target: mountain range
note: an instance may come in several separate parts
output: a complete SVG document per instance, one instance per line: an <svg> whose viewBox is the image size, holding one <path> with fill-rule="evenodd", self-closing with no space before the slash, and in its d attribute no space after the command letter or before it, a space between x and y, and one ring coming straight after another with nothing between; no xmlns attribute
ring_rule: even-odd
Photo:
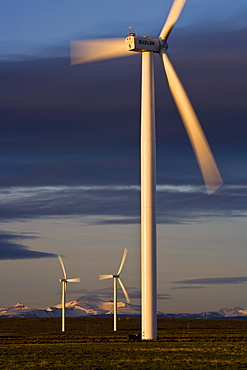
<svg viewBox="0 0 247 370"><path fill-rule="evenodd" d="M105 316L113 314L113 302L106 302L99 298L91 296L84 296L66 303L66 317L74 317ZM61 304L54 306L38 309L28 307L21 303L17 303L16 305L6 308L0 308L0 318L27 317L61 317ZM247 310L237 306L233 308L223 308L217 311L211 311L189 314L191 313L166 313L158 312L158 317L179 318L204 318L209 319L232 318L247 319ZM122 302L118 302L118 316L140 316L141 312L139 305L133 305Z"/></svg>

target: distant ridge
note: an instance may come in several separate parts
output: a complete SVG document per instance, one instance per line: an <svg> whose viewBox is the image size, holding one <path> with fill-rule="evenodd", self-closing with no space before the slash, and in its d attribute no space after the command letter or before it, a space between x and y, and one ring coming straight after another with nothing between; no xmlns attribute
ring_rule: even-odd
<svg viewBox="0 0 247 370"><path fill-rule="evenodd" d="M108 316L113 314L113 302L107 302L97 297L91 296L84 296L66 303L66 317L77 317ZM247 319L247 310L237 306L233 308L223 308L217 311L211 311L192 314L186 313L166 313L158 312L158 317L174 318L219 319ZM0 308L0 318L29 317L61 317L61 304L54 306L38 309L28 307L21 303L17 303L17 304L7 308ZM118 302L118 315L123 316L140 316L141 312L139 305L133 305L122 302Z"/></svg>

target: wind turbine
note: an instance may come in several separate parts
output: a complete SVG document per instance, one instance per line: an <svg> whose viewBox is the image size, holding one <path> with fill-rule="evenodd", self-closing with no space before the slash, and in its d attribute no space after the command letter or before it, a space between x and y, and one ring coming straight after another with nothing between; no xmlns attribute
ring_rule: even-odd
<svg viewBox="0 0 247 370"><path fill-rule="evenodd" d="M152 38L148 36L141 37L131 32L125 40L121 39L105 39L82 41L72 41L71 46L71 63L76 64L97 61L126 56L131 52L140 52L142 56L142 82L141 115L141 269L142 339L157 339L157 325L156 250L156 145L155 122L154 75L153 53L159 53L164 67L171 93L177 106L197 159L209 195L221 186L223 182L206 138L186 93L167 55L168 46L167 41L171 31L179 17L185 4L186 0L174 0L166 21L158 38Z"/></svg>
<svg viewBox="0 0 247 370"><path fill-rule="evenodd" d="M122 270L127 256L128 251L125 247L122 258L117 274L113 275L114 274L106 275L100 275L99 278L100 280L113 278L114 294L114 331L117 331L117 281L118 281L126 298L127 303L130 303L130 299L126 290L120 278L120 274Z"/></svg>
<svg viewBox="0 0 247 370"><path fill-rule="evenodd" d="M60 278L59 280L62 284L62 298L61 302L62 310L62 332L66 331L65 330L65 311L66 291L67 283L70 282L80 282L80 278L67 278L67 276L64 264L61 256L59 254L58 258L63 272L64 278Z"/></svg>

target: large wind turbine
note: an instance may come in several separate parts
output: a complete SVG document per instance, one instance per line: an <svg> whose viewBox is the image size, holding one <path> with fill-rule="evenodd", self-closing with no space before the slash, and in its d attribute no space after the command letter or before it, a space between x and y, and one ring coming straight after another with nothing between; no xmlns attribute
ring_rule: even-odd
<svg viewBox="0 0 247 370"><path fill-rule="evenodd" d="M145 37L138 36L134 33L130 33L124 43L124 39L114 39L75 41L71 43L71 60L72 64L91 62L126 56L130 52L142 52L142 87L141 110L141 275L142 281L141 285L142 303L142 339L157 339L157 315L156 268L156 145L155 122L154 76L153 53L158 53L162 60L170 89L184 124L193 148L209 195L222 185L221 177L208 143L195 113L184 89L167 55L167 41L172 29L180 15L186 0L174 0L170 12L158 38Z"/></svg>
<svg viewBox="0 0 247 370"><path fill-rule="evenodd" d="M65 314L66 288L68 282L80 282L80 278L67 278L67 276L64 264L61 256L59 254L58 258L63 272L64 278L60 278L59 280L62 284L62 298L61 302L62 310L62 332L66 331L65 330Z"/></svg>
<svg viewBox="0 0 247 370"><path fill-rule="evenodd" d="M118 281L126 298L127 303L130 303L130 299L126 290L120 278L120 274L122 270L127 256L128 251L125 247L122 258L117 274L113 275L114 274L106 275L100 275L99 278L100 280L113 278L114 292L114 331L117 331L117 281Z"/></svg>

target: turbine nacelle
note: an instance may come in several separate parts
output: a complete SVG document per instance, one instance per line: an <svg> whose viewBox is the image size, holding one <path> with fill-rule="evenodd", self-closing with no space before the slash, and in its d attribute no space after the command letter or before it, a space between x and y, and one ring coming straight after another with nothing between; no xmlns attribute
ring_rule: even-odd
<svg viewBox="0 0 247 370"><path fill-rule="evenodd" d="M60 278L59 281L60 282L66 282L64 283L71 282L80 282L80 278L67 278L69 279L65 278L67 279Z"/></svg>
<svg viewBox="0 0 247 370"><path fill-rule="evenodd" d="M126 39L125 40L126 47L128 51L143 52L147 51L151 52L158 53L161 51L163 52L167 50L168 46L165 40L161 39L158 39L147 36L138 36L134 33L130 33Z"/></svg>

